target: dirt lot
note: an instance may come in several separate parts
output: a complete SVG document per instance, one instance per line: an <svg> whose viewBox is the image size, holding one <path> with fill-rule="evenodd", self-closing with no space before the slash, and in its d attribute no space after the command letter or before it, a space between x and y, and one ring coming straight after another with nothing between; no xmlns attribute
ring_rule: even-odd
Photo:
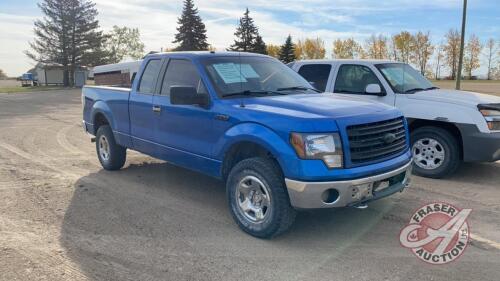
<svg viewBox="0 0 500 281"><path fill-rule="evenodd" d="M470 91L500 96L500 81L462 81L461 86L462 90ZM439 87L449 89L455 89L455 81L433 81L434 84Z"/></svg>
<svg viewBox="0 0 500 281"><path fill-rule="evenodd" d="M270 241L256 239L241 232L232 220L226 207L223 184L218 181L130 151L127 166L118 172L103 171L96 158L94 146L80 128L81 114L79 90L23 94L0 94L0 280L298 280L497 280L500 264L500 163L463 165L455 176L447 180L432 180L415 177L413 186L405 192L372 204L365 210L347 209L301 212L289 233ZM432 266L420 261L408 250L400 246L399 233L417 207L433 201L445 201L462 208L474 208L469 221L474 237L463 256L455 262L444 266Z"/></svg>

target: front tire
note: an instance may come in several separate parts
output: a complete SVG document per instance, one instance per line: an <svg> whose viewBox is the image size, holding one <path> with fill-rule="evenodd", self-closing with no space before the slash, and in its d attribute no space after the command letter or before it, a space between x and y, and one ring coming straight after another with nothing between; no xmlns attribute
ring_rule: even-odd
<svg viewBox="0 0 500 281"><path fill-rule="evenodd" d="M276 162L271 159L257 157L243 160L234 166L229 175L226 184L226 188L228 204L233 218L240 228L247 233L258 238L269 238L277 236L288 230L294 222L296 211L291 207L281 171Z"/></svg>
<svg viewBox="0 0 500 281"><path fill-rule="evenodd" d="M98 158L103 168L107 170L117 170L121 169L124 165L126 160L126 148L119 145L116 142L110 126L108 125L103 125L98 128L96 135L96 150Z"/></svg>
<svg viewBox="0 0 500 281"><path fill-rule="evenodd" d="M442 178L450 175L455 172L461 163L459 145L456 138L449 131L436 127L421 127L411 133L411 139L413 158L414 159L413 172L417 175L430 178Z"/></svg>

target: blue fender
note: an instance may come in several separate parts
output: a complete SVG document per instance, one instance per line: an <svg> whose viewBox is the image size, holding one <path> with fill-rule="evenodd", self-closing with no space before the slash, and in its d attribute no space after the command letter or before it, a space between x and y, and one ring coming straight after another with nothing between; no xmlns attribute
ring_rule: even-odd
<svg viewBox="0 0 500 281"><path fill-rule="evenodd" d="M116 129L116 125L115 127L116 122L115 118L114 118L110 108L109 107L106 103L106 102L100 100L95 102L92 108L91 113L92 122L93 126L95 123L95 119L98 113L100 113L104 115L113 131L117 130Z"/></svg>
<svg viewBox="0 0 500 281"><path fill-rule="evenodd" d="M247 122L236 125L227 130L223 137L214 145L213 155L215 155L217 159L221 159L223 161L225 155L233 145L243 142L251 142L259 145L271 153L278 162L287 177L287 173L296 174L300 168L296 154L290 144L281 137L274 131L263 125L251 122Z"/></svg>

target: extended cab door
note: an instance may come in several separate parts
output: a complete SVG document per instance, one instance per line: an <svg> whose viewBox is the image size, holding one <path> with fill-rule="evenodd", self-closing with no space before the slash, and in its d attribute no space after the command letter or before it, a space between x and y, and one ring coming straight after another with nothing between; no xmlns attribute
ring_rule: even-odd
<svg viewBox="0 0 500 281"><path fill-rule="evenodd" d="M334 93L349 95L361 96L375 101L384 103L393 106L395 105L395 97L391 89L387 85L380 74L377 69L373 69L371 65L367 65L352 63L340 63L336 68L334 76L332 88ZM373 94L367 93L367 86L374 83L380 87L381 93L379 94Z"/></svg>
<svg viewBox="0 0 500 281"><path fill-rule="evenodd" d="M139 80L134 83L130 96L129 103L130 129L132 142L134 149L150 155L154 154L155 148L153 134L154 136L153 115L154 117L153 106L153 96L157 89L157 84L162 64L162 60L158 58L154 58L144 62L145 66L141 76L135 78Z"/></svg>
<svg viewBox="0 0 500 281"><path fill-rule="evenodd" d="M166 70L162 71L164 74L162 78L159 94L155 95L153 99L153 106L160 108L154 115L154 119L153 123L155 128L154 141L159 144L159 148L160 158L173 162L179 165L186 166L193 168L204 166L210 166L210 158L213 144L217 134L213 132L213 124L214 116L213 112L209 109L194 105L172 105L170 101L170 88L173 86L184 86L195 87L198 93L208 93L195 65L190 60L182 58L170 58L166 64Z"/></svg>
<svg viewBox="0 0 500 281"><path fill-rule="evenodd" d="M297 71L300 75L306 79L309 83L317 89L323 92L328 91L330 84L330 78L332 70L332 65L329 63L315 63L313 64L308 64L300 65Z"/></svg>

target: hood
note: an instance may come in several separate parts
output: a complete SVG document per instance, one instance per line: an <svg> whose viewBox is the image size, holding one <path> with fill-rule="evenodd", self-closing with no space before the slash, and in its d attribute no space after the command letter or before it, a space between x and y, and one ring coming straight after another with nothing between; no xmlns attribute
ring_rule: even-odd
<svg viewBox="0 0 500 281"><path fill-rule="evenodd" d="M415 99L432 101L439 102L456 104L466 106L471 106L475 107L479 104L500 103L500 97L472 92L464 91L453 90L443 89L438 89L434 90L417 92L413 94L409 94L406 96L410 99Z"/></svg>
<svg viewBox="0 0 500 281"><path fill-rule="evenodd" d="M399 110L380 103L362 99L327 93L321 94L297 94L278 96L261 97L238 99L232 99L222 100L226 104L225 108L229 110L227 113L235 118L234 123L247 122L252 122L264 125L271 128L279 134L285 139L288 139L290 131L305 132L324 132L337 131L346 126L380 121L398 117L402 115ZM243 108L240 104L244 104Z"/></svg>
<svg viewBox="0 0 500 281"><path fill-rule="evenodd" d="M258 98L250 98L242 100L246 109L256 111L289 116L297 118L331 118L336 119L375 113L388 110L390 107L383 104L359 98L345 96L327 93L322 94L299 94Z"/></svg>

